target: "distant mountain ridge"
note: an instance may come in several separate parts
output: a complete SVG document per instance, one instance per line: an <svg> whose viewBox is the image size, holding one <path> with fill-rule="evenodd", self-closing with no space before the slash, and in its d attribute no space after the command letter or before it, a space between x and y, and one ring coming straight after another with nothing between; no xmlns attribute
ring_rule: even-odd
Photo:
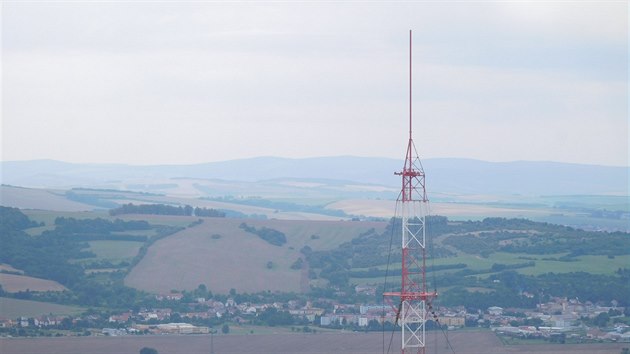
<svg viewBox="0 0 630 354"><path fill-rule="evenodd" d="M49 160L15 161L1 162L2 184L27 187L65 188L80 187L99 187L116 182L161 180L175 178L213 179L234 181L255 182L279 179L290 179L310 181L323 180L349 181L354 183L398 187L401 181L393 173L401 169L403 164L402 160L386 158L339 156L295 159L272 157L263 157L187 165L153 165L147 166L116 164L80 164ZM534 161L498 162L451 158L438 158L422 160L427 177L427 186L430 192L468 194L538 195L590 195L605 194L628 195L630 167L618 167Z"/></svg>

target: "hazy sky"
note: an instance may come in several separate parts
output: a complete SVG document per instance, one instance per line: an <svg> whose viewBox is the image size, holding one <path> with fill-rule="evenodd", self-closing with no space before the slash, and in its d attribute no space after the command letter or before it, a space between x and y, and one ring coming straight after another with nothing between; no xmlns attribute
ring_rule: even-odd
<svg viewBox="0 0 630 354"><path fill-rule="evenodd" d="M156 2L90 1L80 2L2 1L2 160L55 159L72 162L103 162L141 164L184 164L260 156L303 157L349 155L403 158L407 138L408 96L408 30L413 29L414 140L422 157L463 157L494 161L539 160L628 166L628 3L624 1L502 2L317 2Z"/></svg>

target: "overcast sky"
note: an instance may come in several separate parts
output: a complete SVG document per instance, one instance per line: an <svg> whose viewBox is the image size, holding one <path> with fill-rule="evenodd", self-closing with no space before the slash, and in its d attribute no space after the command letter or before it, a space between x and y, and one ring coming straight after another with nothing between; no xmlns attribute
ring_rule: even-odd
<svg viewBox="0 0 630 354"><path fill-rule="evenodd" d="M538 160L628 166L628 3L624 1L503 2L294 2L133 2L111 1L86 2L2 1L2 160L54 159L72 162L148 164L186 164L262 156L301 157L352 155L403 158L406 145L408 117L408 31L413 29L413 96L414 140L422 158L459 157L495 161Z"/></svg>

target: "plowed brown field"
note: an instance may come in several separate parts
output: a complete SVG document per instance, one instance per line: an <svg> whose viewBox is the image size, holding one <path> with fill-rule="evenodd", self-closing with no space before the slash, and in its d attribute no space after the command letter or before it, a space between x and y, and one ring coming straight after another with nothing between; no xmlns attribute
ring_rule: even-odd
<svg viewBox="0 0 630 354"><path fill-rule="evenodd" d="M0 284L5 291L11 293L28 290L33 291L62 291L67 290L64 286L54 281L21 275L0 273Z"/></svg>
<svg viewBox="0 0 630 354"><path fill-rule="evenodd" d="M142 347L152 347L162 354L195 354L210 353L210 336L138 336L116 337L72 337L64 338L0 339L0 353L5 354L103 354L107 353L128 354L137 354ZM360 334L355 332L345 334L298 334L276 335L214 335L214 352L218 354L325 354L337 353L366 354L383 354L383 344L385 340L386 352L389 341L389 333L384 340L381 333ZM558 344L505 346L490 332L453 332L448 336L456 354L499 354L508 353L531 354L537 353L550 354L619 354L624 347L630 347L630 343L622 344L597 344L563 345ZM427 336L427 343L432 347L426 351L434 354L436 346L438 353L451 353L442 339L434 342L432 332ZM389 353L401 352L396 333Z"/></svg>
<svg viewBox="0 0 630 354"><path fill-rule="evenodd" d="M214 293L228 293L232 287L240 292L279 291L291 291L298 292L308 288L308 278L305 285L302 278L306 275L299 270L291 269L291 265L302 256L300 249L306 245L315 250L330 249L357 236L373 227L381 232L386 223L368 222L334 221L249 220L225 218L206 218L202 224L184 230L154 243L148 250L144 258L134 267L125 280L126 285L151 292L168 293L171 289L190 290L197 288L199 284L204 284ZM280 247L272 245L257 236L242 230L239 225L244 222L256 228L267 227L286 233L287 243ZM272 266L268 267L270 261Z"/></svg>

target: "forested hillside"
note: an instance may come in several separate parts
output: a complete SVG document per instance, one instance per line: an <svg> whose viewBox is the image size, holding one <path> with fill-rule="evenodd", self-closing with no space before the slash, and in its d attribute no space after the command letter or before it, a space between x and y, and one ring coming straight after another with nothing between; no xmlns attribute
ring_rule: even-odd
<svg viewBox="0 0 630 354"><path fill-rule="evenodd" d="M577 297L592 302L616 300L622 306L629 306L627 295L630 291L630 234L621 232L595 232L521 219L488 218L480 221L453 222L442 216L432 216L427 219L429 260L427 264L429 287L438 289L441 303L452 305L465 305L470 308L483 308L494 305L508 307L531 307L551 296ZM35 297L64 303L121 308L132 306L143 298L143 293L123 285L123 280L130 270L140 261L155 242L182 229L186 226L193 236L202 221L182 215L170 220L171 226L157 224L153 221L94 218L55 217L52 225L44 227L30 219L18 209L2 207L0 211L1 222L0 243L0 262L24 271L25 275L57 281L70 290L59 294L18 293L11 296L26 298ZM389 290L396 290L400 274L400 249L397 240L400 233L400 220L392 218L385 229L353 228L364 222L341 222L350 234L330 246L334 239L310 233L296 221L258 220L249 219L245 222L209 218L226 225L224 232L234 229L244 234L242 238L233 238L228 234L206 234L185 238L196 249L195 242L220 243L229 239L238 249L238 242L256 243L258 238L271 245L270 251L293 255L288 259L262 259L257 272L269 271L271 276L286 265L286 272L301 271L311 290L303 294L314 299L324 297L354 299L356 284L378 287L374 301L378 302L385 280ZM224 287L239 288L246 278L232 277ZM221 263L211 263L214 274L224 274ZM332 225L318 224L321 230L333 230ZM30 235L24 231L35 229L41 232ZM199 230L213 230L213 225Z"/></svg>
<svg viewBox="0 0 630 354"><path fill-rule="evenodd" d="M0 207L0 262L21 270L25 275L57 281L71 290L59 294L43 293L36 297L58 302L92 306L102 306L116 308L129 306L139 294L134 290L122 285L122 278L130 262L116 264L100 262L95 253L89 250L91 241L141 242L148 245L155 239L172 233L180 229L167 226L153 226L145 221L125 221L118 219L113 221L100 218L82 219L56 217L53 230L45 230L39 235L31 236L23 230L41 225L32 221L17 208ZM110 267L113 271L104 279L93 274L87 274L86 269ZM36 295L28 291L15 296L28 299ZM138 230L150 233L152 237L137 234Z"/></svg>
<svg viewBox="0 0 630 354"><path fill-rule="evenodd" d="M522 307L534 307L543 297L556 296L576 297L593 302L616 300L625 306L629 304L627 295L630 291L630 270L628 266L630 258L630 234L619 232L593 232L521 219L488 218L481 221L451 222L444 217L432 216L427 219L428 226L430 259L428 265L430 287L443 291L441 301L449 305L464 305L474 308L485 308L489 306ZM392 236L395 241L400 233L400 220L392 218L385 233L367 232L331 251L313 251L308 248L302 249L314 277L320 277L339 288L347 288L355 284L370 284L382 286L385 276L389 276L389 284L398 284L400 274L400 249L397 243L392 243Z"/></svg>

